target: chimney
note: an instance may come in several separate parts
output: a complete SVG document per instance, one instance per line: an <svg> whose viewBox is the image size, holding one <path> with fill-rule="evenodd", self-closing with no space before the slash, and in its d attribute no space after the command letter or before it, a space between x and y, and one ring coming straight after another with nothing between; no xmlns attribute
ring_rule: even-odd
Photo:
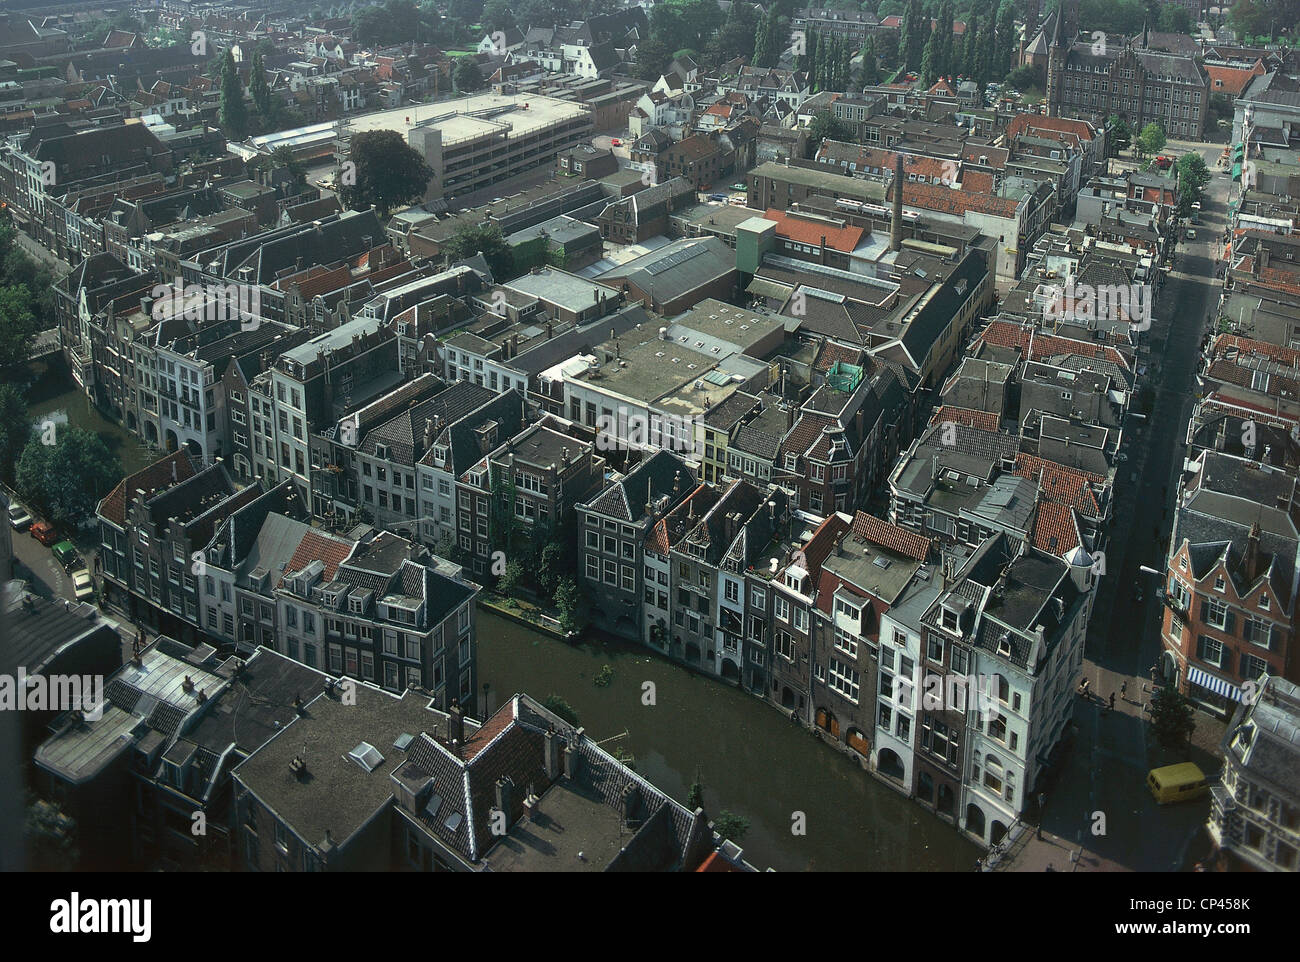
<svg viewBox="0 0 1300 962"><path fill-rule="evenodd" d="M826 235L821 235L819 254L819 263L823 266L827 264L827 254Z"/></svg>
<svg viewBox="0 0 1300 962"><path fill-rule="evenodd" d="M552 726L546 733L544 737L544 760L546 775L552 780L558 779L561 773L561 762L562 740Z"/></svg>
<svg viewBox="0 0 1300 962"><path fill-rule="evenodd" d="M426 450L431 444L433 433L433 420L430 418L426 418L425 423L423 437L423 446Z"/></svg>
<svg viewBox="0 0 1300 962"><path fill-rule="evenodd" d="M575 738L573 743L566 746L563 752L564 773L567 778L575 780L579 769L579 757L577 747L578 738Z"/></svg>
<svg viewBox="0 0 1300 962"><path fill-rule="evenodd" d="M464 742L464 714L458 699L453 699L449 710L448 731L448 739L457 747Z"/></svg>
<svg viewBox="0 0 1300 962"><path fill-rule="evenodd" d="M1260 271L1267 269L1269 265L1270 253L1268 247L1261 243L1258 249L1258 261Z"/></svg>
<svg viewBox="0 0 1300 962"><path fill-rule="evenodd" d="M1247 586L1252 585L1258 576L1259 562L1259 546L1261 530L1258 520L1251 527L1248 537L1243 563L1243 568Z"/></svg>
<svg viewBox="0 0 1300 962"><path fill-rule="evenodd" d="M508 776L504 776L495 782L495 803L498 810L505 814L507 823L510 819L512 791L513 785Z"/></svg>
<svg viewBox="0 0 1300 962"><path fill-rule="evenodd" d="M891 224L891 237L890 244L891 250L896 252L901 249L902 233L902 201L904 177L903 160L902 152L897 152L895 166L893 206Z"/></svg>

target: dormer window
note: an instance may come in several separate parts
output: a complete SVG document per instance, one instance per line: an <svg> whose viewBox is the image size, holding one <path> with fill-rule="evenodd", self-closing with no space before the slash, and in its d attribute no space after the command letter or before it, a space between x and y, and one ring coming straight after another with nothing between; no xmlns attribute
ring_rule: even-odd
<svg viewBox="0 0 1300 962"><path fill-rule="evenodd" d="M1269 596L1263 592L1259 598L1258 605L1260 609L1265 611L1269 610L1270 606Z"/></svg>
<svg viewBox="0 0 1300 962"><path fill-rule="evenodd" d="M1216 578L1214 591L1221 593L1224 592L1226 586L1224 578L1221 576Z"/></svg>
<svg viewBox="0 0 1300 962"><path fill-rule="evenodd" d="M364 597L360 596L354 596L349 599L349 610L353 613L362 613L364 610Z"/></svg>
<svg viewBox="0 0 1300 962"><path fill-rule="evenodd" d="M942 611L942 625L945 630L956 633L958 631L959 617L958 612L949 608L944 608Z"/></svg>

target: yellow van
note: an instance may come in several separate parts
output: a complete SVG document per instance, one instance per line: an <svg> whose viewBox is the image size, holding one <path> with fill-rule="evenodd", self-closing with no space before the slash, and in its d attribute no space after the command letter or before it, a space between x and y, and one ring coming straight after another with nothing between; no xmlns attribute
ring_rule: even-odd
<svg viewBox="0 0 1300 962"><path fill-rule="evenodd" d="M1147 784L1157 802L1163 804L1199 798L1207 793L1209 785L1207 778L1197 765L1187 762L1151 770L1148 775Z"/></svg>

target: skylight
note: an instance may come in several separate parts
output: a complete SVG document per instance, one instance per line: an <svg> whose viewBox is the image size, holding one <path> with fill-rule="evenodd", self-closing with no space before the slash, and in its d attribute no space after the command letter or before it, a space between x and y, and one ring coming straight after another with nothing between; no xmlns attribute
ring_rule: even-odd
<svg viewBox="0 0 1300 962"><path fill-rule="evenodd" d="M383 755L373 746L363 741L347 755L370 774L385 760Z"/></svg>

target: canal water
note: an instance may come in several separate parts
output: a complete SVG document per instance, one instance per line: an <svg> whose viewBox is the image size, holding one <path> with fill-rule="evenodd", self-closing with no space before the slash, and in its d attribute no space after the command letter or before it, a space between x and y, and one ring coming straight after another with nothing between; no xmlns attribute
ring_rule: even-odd
<svg viewBox="0 0 1300 962"><path fill-rule="evenodd" d="M751 827L741 842L747 860L761 869L785 871L971 871L981 851L950 826L874 779L859 766L752 696L652 656L628 643L590 639L579 645L567 644L480 609L477 621L480 676L488 685L491 709L518 691L542 700L554 692L572 705L588 735L612 752L621 747L634 755L637 770L674 798L684 802L698 768L706 811L714 818L724 809L748 818ZM605 687L594 683L604 665L613 666L613 680ZM654 682L655 705L643 705L643 684ZM804 813L806 835L792 833L795 812Z"/></svg>
<svg viewBox="0 0 1300 962"><path fill-rule="evenodd" d="M161 457L160 453L151 453L138 438L99 412L79 388L63 358L55 356L48 359L30 363L26 366L27 376L25 394L30 416L36 426L48 419L60 425L66 424L93 432L101 437L112 452L120 459L125 476L136 472Z"/></svg>

